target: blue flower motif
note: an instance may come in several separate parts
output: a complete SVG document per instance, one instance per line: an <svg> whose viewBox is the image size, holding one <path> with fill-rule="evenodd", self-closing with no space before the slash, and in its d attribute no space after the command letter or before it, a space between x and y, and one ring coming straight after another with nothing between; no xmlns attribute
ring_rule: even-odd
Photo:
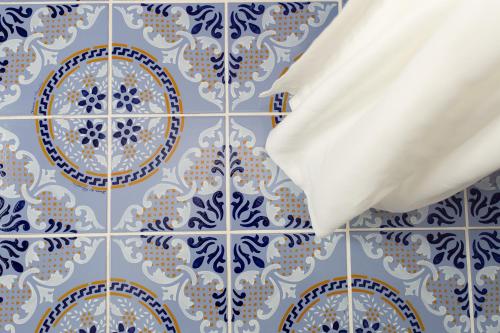
<svg viewBox="0 0 500 333"><path fill-rule="evenodd" d="M4 177L6 176L6 172L2 169L4 169L4 166L1 162L0 165L0 177Z"/></svg>
<svg viewBox="0 0 500 333"><path fill-rule="evenodd" d="M257 35L261 33L261 29L256 23L259 17L264 13L265 9L265 5L252 3L250 4L242 4L238 5L237 9L231 12L230 19L230 24L229 28L231 32L231 38L237 39L241 36L244 31L250 30L253 34L257 34Z"/></svg>
<svg viewBox="0 0 500 333"><path fill-rule="evenodd" d="M118 131L113 134L114 139L115 138L121 138L120 141L121 145L124 146L128 143L128 139L129 140L133 142L137 142L137 138L136 133L137 132L141 130L141 127L133 124L133 119L129 119L125 122L117 122L117 125Z"/></svg>
<svg viewBox="0 0 500 333"><path fill-rule="evenodd" d="M123 323L119 323L117 331L113 331L113 333L134 333L136 332L136 328L132 326L127 328Z"/></svg>
<svg viewBox="0 0 500 333"><path fill-rule="evenodd" d="M322 332L329 333L347 333L347 330L343 329L340 328L340 325L338 321L336 321L330 325L322 325Z"/></svg>
<svg viewBox="0 0 500 333"><path fill-rule="evenodd" d="M99 93L99 90L97 86L95 86L89 91L85 89L82 89L81 92L83 99L78 102L78 105L84 107L87 113L91 113L94 108L100 110L101 110L103 106L104 105L100 102L106 97L105 94Z"/></svg>
<svg viewBox="0 0 500 333"><path fill-rule="evenodd" d="M124 85L122 84L120 87L120 92L116 92L113 96L117 99L118 99L117 108L120 108L125 107L128 112L132 112L133 108L133 105L137 105L141 102L139 98L135 97L135 96L137 92L137 88L133 88L129 89Z"/></svg>
<svg viewBox="0 0 500 333"><path fill-rule="evenodd" d="M362 326L361 328L356 328L355 332L358 333L375 333L379 332L380 324L378 323L373 323L371 326L367 319L363 319Z"/></svg>
<svg viewBox="0 0 500 333"><path fill-rule="evenodd" d="M87 120L86 125L86 126L79 129L78 131L83 137L81 142L85 145L91 142L92 144L95 148L99 147L99 141L104 139L106 137L104 133L101 132L103 127L103 124L101 123L94 125L91 120Z"/></svg>

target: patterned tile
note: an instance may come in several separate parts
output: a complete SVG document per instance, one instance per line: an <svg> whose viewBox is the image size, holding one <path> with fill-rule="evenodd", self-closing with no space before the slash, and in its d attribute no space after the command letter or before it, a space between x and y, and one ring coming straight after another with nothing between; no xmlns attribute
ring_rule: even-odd
<svg viewBox="0 0 500 333"><path fill-rule="evenodd" d="M451 231L421 232L402 230L401 231L361 232L351 232L351 249L353 296L353 317L356 332L401 332L470 332L468 286L467 281L465 236L463 232Z"/></svg>
<svg viewBox="0 0 500 333"><path fill-rule="evenodd" d="M164 235L154 236L118 237L112 239L112 259L111 271L112 277L111 290L115 290L111 302L111 332L227 332L226 271L225 236L194 236L188 237L168 236Z"/></svg>
<svg viewBox="0 0 500 333"><path fill-rule="evenodd" d="M348 333L348 306L347 295L345 234L339 233L320 239L311 234L243 235L232 237L233 256L232 261L233 290L232 294L233 316L233 333L249 332L281 332L314 333L327 332Z"/></svg>
<svg viewBox="0 0 500 333"><path fill-rule="evenodd" d="M434 227L438 228L447 227L461 227L465 226L464 200L464 195L462 191L451 197L435 204L405 213L393 213L372 209L369 210L357 217L350 223L351 228L390 228L427 227Z"/></svg>
<svg viewBox="0 0 500 333"><path fill-rule="evenodd" d="M231 209L232 229L257 229L268 228L272 229L283 228L289 229L294 228L311 228L310 220L307 208L305 195L274 163L266 153L264 147L268 133L278 121L273 117L260 117L251 116L247 117L230 117L230 145L231 153L230 157L231 193Z"/></svg>
<svg viewBox="0 0 500 333"><path fill-rule="evenodd" d="M181 112L194 113L223 112L224 106L224 20L224 4L210 4L149 4L115 5L113 13L113 35L114 51L113 69L114 113L177 113Z"/></svg>
<svg viewBox="0 0 500 333"><path fill-rule="evenodd" d="M7 332L105 332L105 284L106 250L104 238L91 238L70 236L60 238L0 239L0 332Z"/></svg>
<svg viewBox="0 0 500 333"><path fill-rule="evenodd" d="M113 231L137 231L198 230L218 230L225 229L225 216L224 212L225 190L224 123L221 117L167 117L157 118L148 118L117 118L113 120L112 168L113 172L112 182L113 186L112 199Z"/></svg>
<svg viewBox="0 0 500 333"><path fill-rule="evenodd" d="M268 98L258 98L259 93L269 89L273 82L282 75L291 64L295 60L303 53L318 34L331 22L338 12L338 4L334 2L279 2L275 3L235 3L229 4L229 51L230 107L232 111L259 111L286 112L288 95L281 94Z"/></svg>
<svg viewBox="0 0 500 333"><path fill-rule="evenodd" d="M471 226L496 226L500 225L500 171L498 171L483 179L468 189L469 222Z"/></svg>
<svg viewBox="0 0 500 333"><path fill-rule="evenodd" d="M474 231L469 231L470 238L473 292L475 327L475 332L482 333L496 332L500 330L500 235L498 230L476 230Z"/></svg>
<svg viewBox="0 0 500 333"><path fill-rule="evenodd" d="M64 232L101 232L105 230L106 220L106 140L100 138L98 133L105 132L107 120L93 119L42 119L38 120L4 120L0 126L0 233L25 232L45 233Z"/></svg>
<svg viewBox="0 0 500 333"><path fill-rule="evenodd" d="M47 115L106 114L107 66L108 23L107 6L84 4L58 5L24 5L20 6L0 5L0 114L5 115Z"/></svg>

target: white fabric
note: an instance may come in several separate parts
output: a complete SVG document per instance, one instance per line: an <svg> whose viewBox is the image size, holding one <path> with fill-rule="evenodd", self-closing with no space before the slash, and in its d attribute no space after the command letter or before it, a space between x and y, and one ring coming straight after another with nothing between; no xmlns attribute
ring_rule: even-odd
<svg viewBox="0 0 500 333"><path fill-rule="evenodd" d="M288 91L293 95L290 101L292 112L269 135L266 146L269 155L306 194L313 227L317 235L327 235L370 207L397 212L409 211L443 199L470 185L500 167L500 0L438 0L426 1L404 0L351 0L342 13L314 42L309 49L263 96Z"/></svg>

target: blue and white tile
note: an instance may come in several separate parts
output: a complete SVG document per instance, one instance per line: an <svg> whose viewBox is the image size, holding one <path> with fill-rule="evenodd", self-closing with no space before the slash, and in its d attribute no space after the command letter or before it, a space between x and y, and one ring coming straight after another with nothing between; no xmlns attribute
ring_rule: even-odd
<svg viewBox="0 0 500 333"><path fill-rule="evenodd" d="M224 80L224 5L220 3L161 4L157 3L145 4L115 5L113 12L113 69L114 113L197 113L224 112L225 89Z"/></svg>
<svg viewBox="0 0 500 333"><path fill-rule="evenodd" d="M408 230L398 231L351 232L351 255L353 298L353 318L356 332L382 331L387 332L425 332L429 330L436 332L470 332L470 327L465 235L463 231L440 231L424 232Z"/></svg>
<svg viewBox="0 0 500 333"><path fill-rule="evenodd" d="M60 238L0 239L0 332L70 332L101 333L105 332L106 314L106 292L105 288L106 272L106 250L104 238L77 237L68 235Z"/></svg>
<svg viewBox="0 0 500 333"><path fill-rule="evenodd" d="M448 227L465 227L464 192L459 192L454 195L440 202L418 209L404 213L394 213L372 209L365 212L351 221L350 228L403 228L422 227L426 228L433 227L439 228Z"/></svg>
<svg viewBox="0 0 500 333"><path fill-rule="evenodd" d="M106 114L107 69L108 20L107 5L73 4L32 5L27 4L18 6L0 5L0 115L43 115Z"/></svg>
<svg viewBox="0 0 500 333"><path fill-rule="evenodd" d="M346 272L346 245L344 233L337 233L331 236L319 239L312 234L276 234L240 235L232 237L232 268L233 288L232 295L233 317L233 333L251 332L293 332L302 333L319 332L348 333L348 302Z"/></svg>
<svg viewBox="0 0 500 333"><path fill-rule="evenodd" d="M276 118L267 116L230 117L230 164L231 186L231 209L232 229L238 229L251 230L267 228L272 229L302 229L311 228L310 219L307 208L305 195L277 166L266 153L264 147L269 132L276 123Z"/></svg>
<svg viewBox="0 0 500 333"><path fill-rule="evenodd" d="M113 231L121 232L185 230L199 231L225 229L225 167L224 120L219 117L150 117L146 118L113 118L112 165L112 200Z"/></svg>
<svg viewBox="0 0 500 333"><path fill-rule="evenodd" d="M0 233L13 233L104 232L106 224L106 138L101 138L98 134L106 131L106 119L41 119L37 120L4 120L0 126Z"/></svg>
<svg viewBox="0 0 500 333"><path fill-rule="evenodd" d="M498 171L481 180L468 189L469 222L470 226L500 226L500 171Z"/></svg>
<svg viewBox="0 0 500 333"><path fill-rule="evenodd" d="M470 230L469 232L471 247L471 256L474 310L475 332L482 333L496 332L500 330L500 234L498 230Z"/></svg>
<svg viewBox="0 0 500 333"><path fill-rule="evenodd" d="M259 93L269 89L274 81L281 76L292 63L304 52L314 39L338 14L338 2L289 2L257 3L229 3L228 26L230 39L229 44L229 63L230 105L231 111L259 112L285 112L287 107L287 94L279 94L270 98L258 98Z"/></svg>
<svg viewBox="0 0 500 333"><path fill-rule="evenodd" d="M225 236L185 236L161 235L147 235L112 238L111 269L112 280L111 285L111 312L110 323L112 332L227 332L226 259L226 243Z"/></svg>

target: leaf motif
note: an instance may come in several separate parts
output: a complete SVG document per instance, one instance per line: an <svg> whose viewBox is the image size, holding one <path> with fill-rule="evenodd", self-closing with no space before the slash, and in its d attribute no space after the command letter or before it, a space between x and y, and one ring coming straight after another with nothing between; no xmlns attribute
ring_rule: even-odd
<svg viewBox="0 0 500 333"><path fill-rule="evenodd" d="M203 209L205 208L205 204L204 204L203 200L198 197L193 197L193 203L197 206Z"/></svg>
<svg viewBox="0 0 500 333"><path fill-rule="evenodd" d="M25 206L25 200L19 200L15 205L13 209L13 213L17 213L21 211Z"/></svg>

